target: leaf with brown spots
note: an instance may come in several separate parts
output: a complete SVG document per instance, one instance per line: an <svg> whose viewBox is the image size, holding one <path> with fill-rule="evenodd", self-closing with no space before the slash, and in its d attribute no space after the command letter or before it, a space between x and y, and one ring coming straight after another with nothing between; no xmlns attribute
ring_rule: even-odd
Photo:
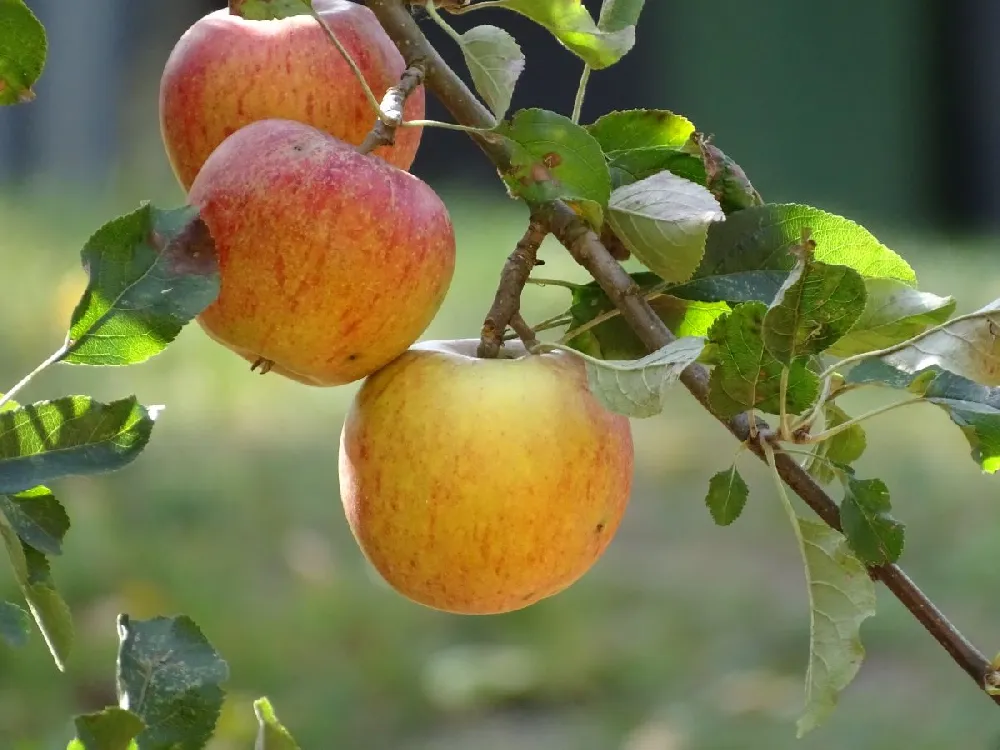
<svg viewBox="0 0 1000 750"><path fill-rule="evenodd" d="M91 279L71 319L68 350L62 361L75 364L104 365L127 365L141 362L157 354L173 341L184 326L217 298L220 286L218 264L214 244L206 226L192 207L163 211L145 203L135 211L113 220L97 231L86 244L82 252L82 262Z"/></svg>
<svg viewBox="0 0 1000 750"><path fill-rule="evenodd" d="M603 211L611 195L611 179L601 146L584 128L562 115L542 109L526 109L516 113L511 120L500 125L497 132L506 139L512 150L511 169L502 176L511 194L526 201L539 202L562 199L574 202L584 217L597 229L603 225Z"/></svg>

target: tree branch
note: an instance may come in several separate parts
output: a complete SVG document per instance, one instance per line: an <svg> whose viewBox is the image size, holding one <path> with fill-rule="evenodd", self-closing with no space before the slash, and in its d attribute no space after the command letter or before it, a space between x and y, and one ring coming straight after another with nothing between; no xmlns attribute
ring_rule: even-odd
<svg viewBox="0 0 1000 750"><path fill-rule="evenodd" d="M556 200L529 205L532 212L595 279L648 349L654 351L673 342L676 338L652 310L631 278L615 260L596 234L564 202ZM401 0L365 0L406 59L422 59L425 64L427 86L459 122L468 126L487 128L492 126L493 118L457 75L443 60L425 37ZM952 658L985 692L987 683L997 677L987 658L971 644L897 565L869 567L870 575L884 584L942 646ZM775 450L776 468L783 481L826 523L841 531L839 509L836 503L790 455L781 452L779 447ZM745 414L730 420L718 417L708 403L709 371L695 363L684 371L680 380L698 401L761 460L767 461L761 442L751 439L751 417ZM472 137L498 169L505 172L510 166L510 154L502 139L474 133ZM755 430L776 444L776 436L766 422L756 419ZM1000 705L1000 694L992 699Z"/></svg>
<svg viewBox="0 0 1000 750"><path fill-rule="evenodd" d="M481 340L477 353L480 358L494 358L498 355L503 343L503 336L515 317L519 318L520 298L528 278L536 263L538 249L548 232L545 227L536 217L532 217L524 235L508 258L503 269L500 282L492 305L485 319L481 334ZM525 322L519 319L519 325ZM530 337L535 337L532 331Z"/></svg>
<svg viewBox="0 0 1000 750"><path fill-rule="evenodd" d="M380 118L357 150L361 153L367 154L379 147L393 145L397 128L403 123L405 101L422 84L424 77L424 66L420 59L411 61L402 75L398 84L388 90L381 102L381 110L387 118L384 120Z"/></svg>

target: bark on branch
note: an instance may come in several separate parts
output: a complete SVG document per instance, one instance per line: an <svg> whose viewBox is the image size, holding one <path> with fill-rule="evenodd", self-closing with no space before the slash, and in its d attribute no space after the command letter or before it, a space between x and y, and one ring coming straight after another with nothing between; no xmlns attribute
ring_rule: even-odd
<svg viewBox="0 0 1000 750"><path fill-rule="evenodd" d="M519 315L521 294L532 270L536 264L538 250L547 233L545 226L533 216L524 235L508 258L503 269L500 282L492 305L485 319L481 334L481 339L477 354L481 358L496 358L503 344L503 338L508 326L516 322L515 330L522 339L527 335L534 340L534 334ZM530 343L525 341L526 347Z"/></svg>
<svg viewBox="0 0 1000 750"><path fill-rule="evenodd" d="M424 66L420 60L408 61L408 66L402 75L398 84L388 90L381 102L382 112L387 116L388 122L378 119L375 125L357 150L362 153L367 154L382 146L394 145L396 131L403 121L404 117L404 109L407 98L422 84L424 77Z"/></svg>
<svg viewBox="0 0 1000 750"><path fill-rule="evenodd" d="M622 316L651 352L674 341L675 337L643 299L631 278L613 257L597 235L564 202L556 200L530 205L531 211L593 277L621 312ZM458 76L443 60L424 36L402 0L365 0L407 60L419 59L424 61L427 86L460 124L480 128L492 128L494 119ZM944 648L952 658L977 684L985 694L987 683L998 677L987 658L967 640L931 601L896 564L869 568L872 577L882 582ZM838 505L798 463L775 446L776 467L781 478L823 521L837 530L841 529ZM714 414L708 402L708 370L696 363L685 370L680 380L694 397L762 460L767 460L758 440L752 439L748 415L726 420ZM502 140L472 132L472 137L498 169L505 172L510 166L510 154ZM766 423L758 419L757 432L774 435ZM1000 705L1000 694L991 698Z"/></svg>

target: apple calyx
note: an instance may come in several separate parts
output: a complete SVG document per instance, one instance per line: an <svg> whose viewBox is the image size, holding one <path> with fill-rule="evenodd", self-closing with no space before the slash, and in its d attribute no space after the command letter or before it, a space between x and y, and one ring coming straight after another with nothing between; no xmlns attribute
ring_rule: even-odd
<svg viewBox="0 0 1000 750"><path fill-rule="evenodd" d="M229 14L238 16L246 20L278 20L299 15L309 15L311 10L311 0L228 0Z"/></svg>

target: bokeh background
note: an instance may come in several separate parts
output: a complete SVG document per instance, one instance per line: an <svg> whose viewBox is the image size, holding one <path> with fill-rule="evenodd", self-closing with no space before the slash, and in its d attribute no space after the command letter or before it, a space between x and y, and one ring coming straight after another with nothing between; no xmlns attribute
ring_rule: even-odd
<svg viewBox="0 0 1000 750"><path fill-rule="evenodd" d="M62 481L55 487L74 523L54 573L76 616L79 643L66 675L57 674L39 636L21 651L0 650L0 747L24 750L65 748L70 715L114 701L115 615L191 614L230 663L232 678L215 750L250 747L255 729L250 701L266 693L305 748L428 750L735 750L747 748L1000 749L1000 715L891 596L879 590L879 616L862 627L869 658L828 725L796 742L793 722L801 703L808 634L806 593L795 543L767 475L748 457L743 467L753 492L744 516L732 529L714 528L702 501L709 476L730 463L736 445L681 389L662 416L634 423L638 463L634 496L622 529L606 555L580 583L558 596L515 614L466 619L421 608L393 593L370 572L350 536L339 505L335 459L340 425L355 388L313 389L258 375L191 326L166 353L141 366L116 371L57 367L30 387L27 400L84 392L108 399L130 394L166 406L150 448L118 475ZM584 120L618 107L653 106L683 112L742 164L766 200L805 202L850 215L908 258L928 291L957 294L964 312L997 297L995 231L1000 223L999 53L1000 5L993 0L845 0L835 3L649 0L635 51L615 69L595 74ZM32 105L0 110L0 250L6 283L0 298L0 383L12 383L59 344L83 282L77 252L94 228L146 198L166 207L183 203L159 143L156 102L159 71L184 28L222 2L135 3L124 0L28 0L50 33L51 56ZM997 571L998 479L981 475L945 414L928 405L871 423L861 474L885 478L908 531L905 567L976 643L1000 650L1000 575ZM414 170L443 194L454 216L460 251L455 283L426 338L475 336L505 258L524 229L525 210L507 200L490 167L461 134L428 131ZM570 109L580 65L544 33L510 14L486 12L467 19L501 24L516 34L528 53L528 66L515 105ZM565 290L530 289L524 304L529 322L565 309ZM546 275L585 279L556 245L545 243ZM878 394L857 394L854 410L879 402ZM17 596L13 581L0 574L0 595ZM435 28L427 30L455 62L457 57Z"/></svg>

